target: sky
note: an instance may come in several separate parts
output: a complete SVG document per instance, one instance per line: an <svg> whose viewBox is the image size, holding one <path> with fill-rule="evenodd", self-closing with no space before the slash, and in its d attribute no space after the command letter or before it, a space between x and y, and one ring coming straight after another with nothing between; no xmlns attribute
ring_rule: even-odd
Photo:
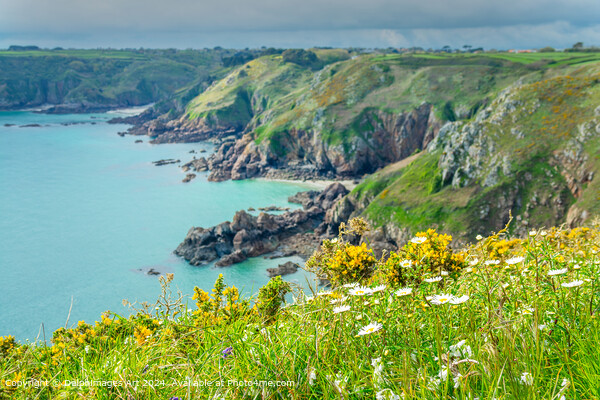
<svg viewBox="0 0 600 400"><path fill-rule="evenodd" d="M407 47L440 48L447 45L457 49L467 45L489 49L523 49L544 47L567 48L580 41L587 45L600 46L600 0L289 0L0 0L0 48L16 45L37 45L41 47L90 48L102 47L123 48L199 48L219 46L230 48L282 47L306 48L316 46L349 47Z"/></svg>

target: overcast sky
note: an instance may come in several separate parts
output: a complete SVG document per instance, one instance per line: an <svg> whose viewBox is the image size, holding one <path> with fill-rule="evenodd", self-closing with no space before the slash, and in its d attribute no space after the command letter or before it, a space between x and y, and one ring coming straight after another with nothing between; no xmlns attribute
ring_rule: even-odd
<svg viewBox="0 0 600 400"><path fill-rule="evenodd" d="M0 0L0 49L13 44L34 44L45 47L155 47L198 48L219 46L239 48L267 46L288 47L333 46L338 47L404 47L417 46L438 48L447 45L461 47L466 44L489 49L532 48L549 45L559 48L569 47L580 40L586 45L600 45L600 0L322 0Z"/></svg>

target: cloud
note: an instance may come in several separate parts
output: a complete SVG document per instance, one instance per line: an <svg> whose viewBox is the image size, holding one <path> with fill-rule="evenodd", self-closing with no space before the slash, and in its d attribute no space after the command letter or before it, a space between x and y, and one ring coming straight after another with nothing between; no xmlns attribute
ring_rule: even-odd
<svg viewBox="0 0 600 400"><path fill-rule="evenodd" d="M75 0L0 0L0 25L4 31L17 32L43 32L58 33L97 32L109 29L126 32L186 31L197 32L327 30L352 29L381 29L390 30L413 29L444 29L511 26L522 24L543 24L563 20L579 26L595 24L600 13L600 2L596 0L508 0L501 1L477 0L301 0L169 0L109 0L97 1Z"/></svg>
<svg viewBox="0 0 600 400"><path fill-rule="evenodd" d="M211 47L218 45L229 47L254 47L263 45L281 47L339 46L384 47L422 46L426 48L447 45L460 48L465 44L490 48L523 48L550 45L566 48L578 40L588 44L600 44L598 18L600 11L600 0L369 0L169 0L108 0L98 1L76 0L0 0L0 45L33 43L48 46L97 47Z"/></svg>

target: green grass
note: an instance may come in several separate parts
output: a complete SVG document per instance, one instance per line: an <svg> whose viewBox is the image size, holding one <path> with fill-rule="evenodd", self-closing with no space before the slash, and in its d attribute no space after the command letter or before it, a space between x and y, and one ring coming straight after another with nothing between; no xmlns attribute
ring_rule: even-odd
<svg viewBox="0 0 600 400"><path fill-rule="evenodd" d="M407 399L557 399L563 395L569 399L594 399L600 397L600 371L597 346L600 336L598 289L600 268L599 229L567 231L556 228L536 231L528 239L514 240L503 233L479 240L477 244L454 253L462 267L431 284L424 280L439 275L444 263L430 271L415 264L406 268L392 261L376 266L369 277L360 282L376 289L371 295L354 295L352 289L336 286L315 295L295 292L295 302L280 308L280 295L289 289L281 280L272 280L257 298L238 299L237 291L218 282L211 297L198 292L198 307L186 305L186 298L170 293L168 279L163 281L163 293L157 303L128 318L107 312L97 324L81 323L55 332L51 343L17 344L9 337L0 339L0 399L166 399L219 398L252 399L376 399L401 397ZM445 249L434 250L427 242L398 248L399 258L419 259L425 266L449 252ZM393 283L385 278L390 269L402 272L408 281ZM341 236L337 242L326 241L327 249L350 249ZM346 311L333 311L341 305L347 306ZM96 383L77 385L75 381ZM249 309L257 301L257 310Z"/></svg>

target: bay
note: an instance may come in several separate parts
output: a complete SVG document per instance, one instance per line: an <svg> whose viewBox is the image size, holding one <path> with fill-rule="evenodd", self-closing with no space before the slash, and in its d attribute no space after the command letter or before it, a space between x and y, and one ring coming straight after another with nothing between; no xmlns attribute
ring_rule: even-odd
<svg viewBox="0 0 600 400"><path fill-rule="evenodd" d="M52 331L64 325L73 302L69 325L80 320L92 323L107 309L126 316L128 312L121 300L154 302L160 291L158 279L138 271L153 268L163 273L174 273L173 289L191 295L194 285L209 291L220 272L224 274L227 283L242 288L247 295L253 293L268 281L265 269L288 260L302 261L296 257L272 260L257 258L226 268L194 267L171 254L192 226L211 226L231 219L236 210L269 206L298 207L287 202L287 197L299 191L315 188L311 183L291 183L260 180L209 182L203 173L189 183L180 182L185 175L177 165L153 166L152 161L171 158L186 162L197 156L209 154L214 148L208 143L151 145L144 136L144 143L134 143L139 137L120 137L115 133L126 129L126 125L110 125L105 122L116 114L45 115L28 112L0 112L0 336L10 334L20 340L49 339ZM301 271L285 278L304 287L311 278L306 272ZM208 152L203 154L190 154L191 150Z"/></svg>

